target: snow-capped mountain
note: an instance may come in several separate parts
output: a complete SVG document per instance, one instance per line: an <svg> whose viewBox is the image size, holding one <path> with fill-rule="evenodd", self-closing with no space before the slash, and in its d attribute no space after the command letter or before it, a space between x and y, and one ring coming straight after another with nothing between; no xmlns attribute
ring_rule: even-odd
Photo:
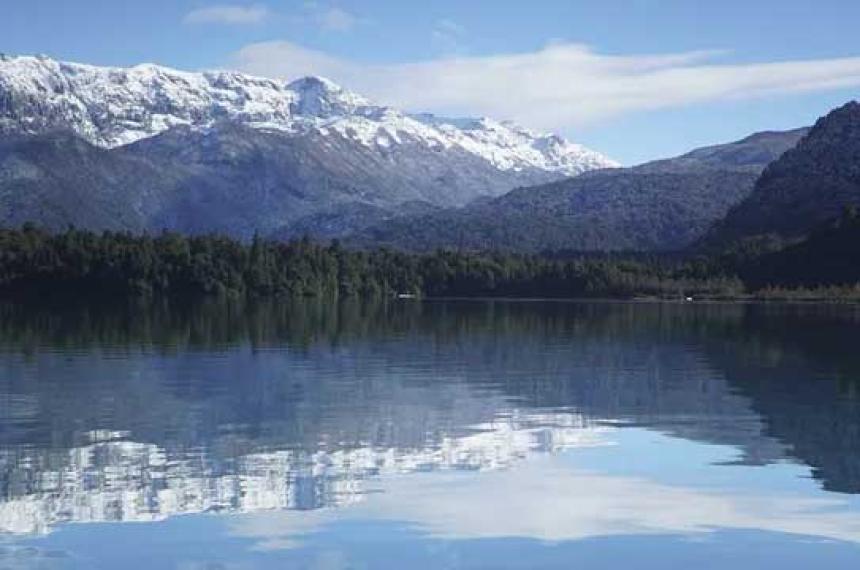
<svg viewBox="0 0 860 570"><path fill-rule="evenodd" d="M616 164L599 154L552 135L536 134L517 126L488 119L447 119L426 114L411 114L375 104L320 77L307 77L288 83L231 72L188 73L148 64L125 69L58 62L47 57L0 57L0 225L15 226L29 221L57 230L72 224L80 228L141 231L219 232L246 239L255 233L282 238L307 234L321 238L345 236L371 224L409 214L465 205L477 199L501 195L515 188L554 181Z"/></svg>
<svg viewBox="0 0 860 570"><path fill-rule="evenodd" d="M3 57L0 61L0 121L31 133L51 128L69 128L95 145L107 148L123 146L179 126L206 128L226 119L253 127L299 134L315 131L324 134L332 131L365 146L382 148L413 142L429 148L446 149L454 147L484 159L502 171L535 168L567 176L617 165L602 155L553 135L539 135L513 124L484 119L451 120L428 115L410 115L388 107L377 106L323 78L306 77L287 84L233 72L188 73L148 64L125 69L93 66L61 62L44 57Z"/></svg>

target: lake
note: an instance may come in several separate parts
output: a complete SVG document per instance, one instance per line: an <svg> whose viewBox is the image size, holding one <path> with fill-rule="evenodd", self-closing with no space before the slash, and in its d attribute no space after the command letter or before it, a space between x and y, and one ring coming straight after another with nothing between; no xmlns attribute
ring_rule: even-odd
<svg viewBox="0 0 860 570"><path fill-rule="evenodd" d="M860 568L860 308L849 306L463 301L336 303L312 301L263 304L142 304L38 310L0 305L0 569L64 569L425 568L429 569L544 568Z"/></svg>

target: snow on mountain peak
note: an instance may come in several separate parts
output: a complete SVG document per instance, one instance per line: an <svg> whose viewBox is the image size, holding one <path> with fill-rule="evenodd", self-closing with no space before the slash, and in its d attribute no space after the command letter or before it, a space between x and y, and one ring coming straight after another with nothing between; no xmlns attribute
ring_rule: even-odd
<svg viewBox="0 0 860 570"><path fill-rule="evenodd" d="M372 106L368 100L354 93L347 91L328 79L316 76L308 76L289 83L285 88L295 94L295 102L292 108L296 115L316 117L323 119L354 114L358 109Z"/></svg>
<svg viewBox="0 0 860 570"><path fill-rule="evenodd" d="M536 169L571 176L588 170L618 166L606 157L554 135L540 135L515 125L487 119L446 119L427 114L413 115L377 105L323 77L307 77L288 83L226 71L190 73L146 63L125 69L60 62L44 56L5 56L0 59L0 127L36 132L54 129L71 129L94 144L108 148L121 146L156 135L176 126L207 128L220 121L236 121L253 127L279 130L299 135L306 132L333 133L383 151L406 140L433 148L457 148L485 159L501 170Z"/></svg>

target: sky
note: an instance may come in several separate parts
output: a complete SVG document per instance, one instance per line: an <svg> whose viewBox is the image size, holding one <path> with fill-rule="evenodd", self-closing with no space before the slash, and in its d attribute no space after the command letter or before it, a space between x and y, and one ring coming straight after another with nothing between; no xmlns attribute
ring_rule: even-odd
<svg viewBox="0 0 860 570"><path fill-rule="evenodd" d="M804 127L829 110L859 96L860 90L860 41L857 36L860 8L859 0L431 0L335 0L331 1L277 0L208 2L197 0L0 0L0 52L17 55L42 54L68 61L117 66L156 63L186 70L223 68L286 79L308 74L323 75L378 102L412 111L513 120L533 129L561 134L626 164L676 155L698 146L735 140L756 131Z"/></svg>

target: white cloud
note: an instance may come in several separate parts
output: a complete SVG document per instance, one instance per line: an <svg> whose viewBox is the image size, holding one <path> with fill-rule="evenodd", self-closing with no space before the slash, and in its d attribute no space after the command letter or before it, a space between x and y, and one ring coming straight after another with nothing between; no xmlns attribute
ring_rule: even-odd
<svg viewBox="0 0 860 570"><path fill-rule="evenodd" d="M363 21L360 18L347 11L335 6L324 5L313 1L305 3L304 8L307 15L305 19L308 20L324 31L335 32L346 32L350 31Z"/></svg>
<svg viewBox="0 0 860 570"><path fill-rule="evenodd" d="M205 8L196 9L190 12L185 16L184 21L191 24L222 24L237 25L258 24L265 20L269 15L269 11L267 7L263 5L253 5L249 6L233 5L218 5Z"/></svg>
<svg viewBox="0 0 860 570"><path fill-rule="evenodd" d="M449 57L421 62L382 65L366 64L335 57L285 41L251 44L235 54L231 63L248 73L285 78L311 74L327 76L378 101L412 110L490 116L515 120L530 126L551 129L576 127L633 112L675 107L705 102L779 96L800 92L821 91L860 85L860 57L737 64L724 64L717 61L722 52L705 51L651 55L605 55L579 44L557 43L533 52L474 57Z"/></svg>
<svg viewBox="0 0 860 570"><path fill-rule="evenodd" d="M703 536L721 529L757 530L860 543L860 516L843 497L828 497L823 493L812 496L779 491L755 493L731 488L671 485L643 478L609 475L572 468L551 457L543 457L507 471L472 473L434 473L383 479L367 501L338 510L266 513L232 522L235 535L256 540L259 549L286 549L302 545L302 538L336 522L346 520L401 521L435 538L460 540L520 537L555 543L599 537L642 535L672 535ZM786 467L786 475L796 476L791 467Z"/></svg>

